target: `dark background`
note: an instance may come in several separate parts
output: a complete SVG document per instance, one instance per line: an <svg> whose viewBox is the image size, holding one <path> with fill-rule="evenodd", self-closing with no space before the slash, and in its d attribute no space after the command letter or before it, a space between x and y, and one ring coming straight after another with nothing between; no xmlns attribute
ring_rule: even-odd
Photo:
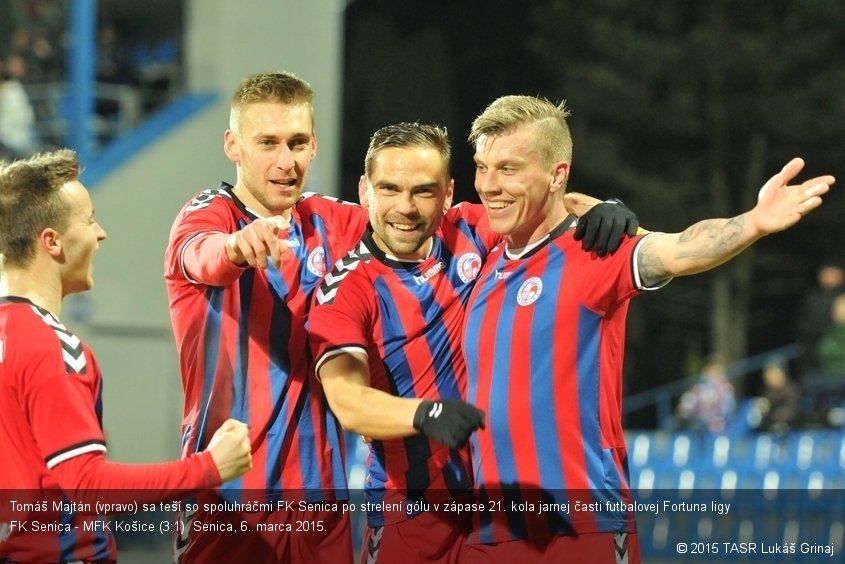
<svg viewBox="0 0 845 564"><path fill-rule="evenodd" d="M451 135L458 200L474 200L472 152L466 141L472 119L491 101L504 94L537 94L570 105L574 153L570 189L603 198L618 196L626 202L650 230L676 231L706 217L728 217L751 208L761 185L795 155L807 160L805 177L839 173L845 160L845 4L837 0L759 0L702 2L599 0L580 2L565 0L452 0L358 0L347 4L343 144L343 196L353 200L369 136L378 127L400 121L428 121L446 125ZM794 342L794 317L801 298L815 283L815 270L824 257L841 253L843 195L835 187L822 208L789 232L766 238L736 260L713 271L675 281L666 288L634 299L630 310L626 366L628 395L695 373L706 355L718 351L733 361ZM753 373L734 382L741 393L753 393L760 377ZM629 423L646 426L654 423L652 412L632 413Z"/></svg>

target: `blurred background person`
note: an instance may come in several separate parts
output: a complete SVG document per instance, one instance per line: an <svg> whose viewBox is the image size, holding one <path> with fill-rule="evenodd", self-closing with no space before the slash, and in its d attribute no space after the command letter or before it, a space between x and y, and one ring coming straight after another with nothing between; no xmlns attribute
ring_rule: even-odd
<svg viewBox="0 0 845 564"><path fill-rule="evenodd" d="M762 389L759 396L753 400L752 415L752 426L755 430L779 434L783 434L801 424L801 389L790 377L785 364L781 359L775 359L766 363L762 371Z"/></svg>
<svg viewBox="0 0 845 564"><path fill-rule="evenodd" d="M11 55L0 63L0 158L11 160L16 158L28 156L37 150L37 138L35 126L35 114L27 93L21 81L14 77L11 71L18 69L24 64L18 55Z"/></svg>
<svg viewBox="0 0 845 564"><path fill-rule="evenodd" d="M836 257L829 257L819 265L816 276L817 280L817 285L806 293L802 300L797 321L797 341L804 348L799 364L799 378L812 378L812 373L820 368L817 350L820 340L832 324L831 307L837 295L845 292L845 266L842 260Z"/></svg>
<svg viewBox="0 0 845 564"><path fill-rule="evenodd" d="M724 358L719 355L712 355L708 360L703 369L699 380L682 395L676 413L677 419L680 427L692 430L706 430L713 433L724 432L728 420L733 413L736 405L735 392L734 388L727 376Z"/></svg>
<svg viewBox="0 0 845 564"><path fill-rule="evenodd" d="M830 376L845 379L845 290L834 298L829 311L829 315L832 322L820 337L816 350L816 355L822 371Z"/></svg>
<svg viewBox="0 0 845 564"><path fill-rule="evenodd" d="M829 315L831 322L821 336L815 350L815 354L819 367L809 380L811 386L813 402L817 412L824 417L824 423L837 427L842 426L845 421L845 366L845 290L834 298L830 308Z"/></svg>

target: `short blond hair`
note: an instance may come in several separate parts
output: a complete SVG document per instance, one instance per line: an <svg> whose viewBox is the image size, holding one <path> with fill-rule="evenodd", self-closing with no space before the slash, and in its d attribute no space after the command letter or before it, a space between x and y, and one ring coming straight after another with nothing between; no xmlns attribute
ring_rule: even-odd
<svg viewBox="0 0 845 564"><path fill-rule="evenodd" d="M277 72L266 72L250 75L244 78L231 98L230 107L230 129L237 131L240 111L253 104L262 103L282 103L288 105L305 106L308 110L313 123L314 119L313 102L314 92L309 83L290 72L284 71Z"/></svg>
<svg viewBox="0 0 845 564"><path fill-rule="evenodd" d="M571 135L566 119L570 114L564 100L556 105L545 98L520 95L511 95L501 97L492 102L473 122L468 140L474 149L483 140L510 133L523 126L532 125L536 128L536 140L545 165L550 166L555 162L564 161L571 163L573 146Z"/></svg>

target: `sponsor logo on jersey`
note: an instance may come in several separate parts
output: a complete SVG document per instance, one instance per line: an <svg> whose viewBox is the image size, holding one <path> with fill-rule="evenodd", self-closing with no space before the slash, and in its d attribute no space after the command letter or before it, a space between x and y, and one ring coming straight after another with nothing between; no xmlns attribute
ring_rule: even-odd
<svg viewBox="0 0 845 564"><path fill-rule="evenodd" d="M494 279L497 280L505 280L513 274L513 272L506 271L498 269L494 271Z"/></svg>
<svg viewBox="0 0 845 564"><path fill-rule="evenodd" d="M517 303L522 306L527 306L532 304L538 300L542 292L543 286L542 280L537 277L531 277L524 282L520 287L517 294Z"/></svg>
<svg viewBox="0 0 845 564"><path fill-rule="evenodd" d="M467 283L476 279L481 267L481 258L478 254L471 252L463 254L458 260L457 265L457 274L462 282Z"/></svg>
<svg viewBox="0 0 845 564"><path fill-rule="evenodd" d="M441 260L427 269L419 275L414 275L413 278L415 282L419 285L423 285L429 280L438 274L443 271L446 266L444 261Z"/></svg>
<svg viewBox="0 0 845 564"><path fill-rule="evenodd" d="M325 251L323 247L320 246L313 249L308 256L306 262L307 269L316 276L323 277L326 271L325 264Z"/></svg>

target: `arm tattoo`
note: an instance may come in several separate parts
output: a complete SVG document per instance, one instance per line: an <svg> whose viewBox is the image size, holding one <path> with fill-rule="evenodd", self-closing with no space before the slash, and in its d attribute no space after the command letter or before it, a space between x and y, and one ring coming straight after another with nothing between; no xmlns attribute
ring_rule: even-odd
<svg viewBox="0 0 845 564"><path fill-rule="evenodd" d="M662 259L658 240L650 241L651 237L645 239L639 254L638 265L641 281L648 286L675 275L689 274L710 269L728 260L746 248L751 242L742 237L746 216L741 215L730 219L712 219L700 221L678 234L677 239L665 253L680 271L671 272Z"/></svg>

